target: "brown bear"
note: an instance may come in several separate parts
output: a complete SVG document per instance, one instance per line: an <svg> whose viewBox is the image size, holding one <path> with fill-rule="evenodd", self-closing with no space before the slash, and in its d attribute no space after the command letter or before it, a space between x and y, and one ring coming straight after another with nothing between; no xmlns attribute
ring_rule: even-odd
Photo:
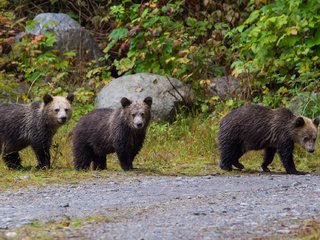
<svg viewBox="0 0 320 240"><path fill-rule="evenodd" d="M21 160L18 152L30 145L34 151L38 161L37 168L50 168L50 148L52 139L58 128L67 122L72 117L72 109L71 105L74 98L73 94L69 94L66 98L61 96L52 96L45 94L42 102L34 102L30 104L0 104L0 144L2 151L4 161L9 169L22 169Z"/></svg>
<svg viewBox="0 0 320 240"><path fill-rule="evenodd" d="M245 167L239 162L239 158L245 153L251 150L259 150L264 149L264 158L260 169L265 172L270 172L268 165L272 162L276 151L278 153L287 173L290 174L303 174L296 170L293 158L294 143L298 144L308 152L313 152L317 135L317 129L319 122L318 118L312 120L308 118L300 116L295 116L290 110L285 108L269 109L265 107L256 105L248 105L234 110L225 116L221 121L218 137L220 154L221 152L220 167L224 170L232 170L232 165L239 169L243 169Z"/></svg>
<svg viewBox="0 0 320 240"><path fill-rule="evenodd" d="M121 100L122 107L118 109L102 108L96 109L82 117L77 124L73 133L73 144L74 164L75 170L82 170L89 169L92 161L93 163L92 170L101 170L106 169L106 156L107 154L116 152L123 170L127 171L133 169L132 162L142 147L145 137L147 128L149 124L151 116L151 112L152 98L147 96L144 100L132 101L124 97Z"/></svg>

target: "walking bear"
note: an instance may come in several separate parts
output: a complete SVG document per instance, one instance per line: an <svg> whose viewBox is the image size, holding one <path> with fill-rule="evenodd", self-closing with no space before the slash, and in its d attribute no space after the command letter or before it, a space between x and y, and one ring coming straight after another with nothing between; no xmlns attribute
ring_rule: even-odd
<svg viewBox="0 0 320 240"><path fill-rule="evenodd" d="M133 160L142 147L145 137L147 128L149 124L151 116L152 97L147 97L142 101L131 101L125 97L121 99L122 107L116 110L107 108L96 109L82 117L77 124L73 133L73 143L74 165L75 169L78 170L89 169L91 162L94 162L92 166L93 170L101 170L106 169L107 165L106 160L106 155L110 153L116 152L123 170L127 171L133 168Z"/></svg>
<svg viewBox="0 0 320 240"><path fill-rule="evenodd" d="M50 168L50 148L52 139L58 128L67 122L72 117L72 109L71 105L74 98L73 94L69 94L66 98L61 96L52 96L45 94L42 102L34 102L30 104L0 104L0 144L2 151L4 161L9 169L18 169L22 168L21 159L18 152L28 146L31 146L36 155L38 162L37 168Z"/></svg>
<svg viewBox="0 0 320 240"><path fill-rule="evenodd" d="M285 108L269 109L263 106L249 105L234 110L228 114L221 120L219 133L218 135L219 147L221 155L220 163L220 167L225 170L232 170L232 165L240 170L245 167L239 162L239 158L245 153L251 150L259 150L264 149L264 155L263 162L260 169L265 172L270 172L268 165L272 162L276 151L278 153L287 173L290 174L304 174L296 169L293 159L294 142L298 144L308 152L313 152L315 147L315 142L317 135L317 128L319 124L319 118L313 120L300 116L295 116L290 110Z"/></svg>

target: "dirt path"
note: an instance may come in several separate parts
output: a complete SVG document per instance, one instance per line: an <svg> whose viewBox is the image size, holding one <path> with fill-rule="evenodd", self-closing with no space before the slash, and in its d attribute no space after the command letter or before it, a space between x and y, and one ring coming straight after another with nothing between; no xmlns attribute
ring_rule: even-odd
<svg viewBox="0 0 320 240"><path fill-rule="evenodd" d="M0 193L0 228L10 230L37 219L43 221L63 219L67 216L81 218L88 216L104 215L110 220L86 225L79 229L66 228L63 232L64 237L83 239L221 239L241 238L245 239L258 236L269 237L289 236L296 232L305 220L320 220L320 176L314 175L296 176L278 175L258 176L249 176L230 177L222 176L198 177L129 176L118 176L94 180L75 185L53 185L41 188L30 188Z"/></svg>

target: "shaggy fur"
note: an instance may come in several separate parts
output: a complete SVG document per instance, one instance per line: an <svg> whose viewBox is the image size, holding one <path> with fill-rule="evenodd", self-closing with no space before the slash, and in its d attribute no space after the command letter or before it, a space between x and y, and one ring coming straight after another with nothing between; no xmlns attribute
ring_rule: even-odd
<svg viewBox="0 0 320 240"><path fill-rule="evenodd" d="M89 169L92 161L93 163L93 170L101 170L106 169L106 155L110 153L116 152L123 170L127 171L133 168L132 162L142 147L145 137L147 128L150 121L151 113L152 97L148 97L141 101L136 101L132 102L126 98L122 98L121 102L122 108L113 110L113 109L104 108L94 110L81 118L74 129L73 136L73 144L74 164L75 170Z"/></svg>
<svg viewBox="0 0 320 240"><path fill-rule="evenodd" d="M319 119L310 120L309 118L295 116L289 109L281 108L271 110L261 106L253 105L249 105L237 109L228 114L221 120L219 133L218 137L221 156L220 163L220 167L225 170L232 170L232 165L242 170L245 167L239 162L239 158L245 153L251 150L259 150L264 149L264 157L261 169L265 172L269 172L268 166L273 160L275 154L277 151L288 174L297 174L302 173L296 170L293 158L294 143L298 144L309 152L313 152L317 135L317 128L319 123Z"/></svg>
<svg viewBox="0 0 320 240"><path fill-rule="evenodd" d="M0 105L0 145L2 149L3 158L8 168L15 169L22 168L21 163L21 159L18 152L30 145L35 152L38 162L37 168L50 168L50 154L49 150L51 145L51 141L58 128L65 123L71 118L72 112L71 104L74 98L72 94L69 94L67 98L58 96L54 97L46 94L43 98L43 102L34 102L28 105L18 104L4 104Z"/></svg>

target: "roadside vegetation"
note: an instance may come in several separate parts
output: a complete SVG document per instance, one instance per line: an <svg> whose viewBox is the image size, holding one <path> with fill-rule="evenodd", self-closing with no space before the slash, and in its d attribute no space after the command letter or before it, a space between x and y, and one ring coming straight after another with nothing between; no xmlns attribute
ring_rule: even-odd
<svg viewBox="0 0 320 240"><path fill-rule="evenodd" d="M239 174L238 170L228 173L223 172L218 168L219 156L216 140L219 120L229 111L246 103L257 103L271 107L289 106L292 99L298 99L297 112L312 118L320 115L319 80L320 73L319 68L320 25L319 6L316 1L288 0L271 1L259 0L220 1L164 0L138 1L131 0L121 1L104 0L100 1L16 1L0 0L0 98L1 102L16 101L26 103L35 100L40 100L45 92L55 95L65 95L69 92L74 92L76 97L73 121L58 131L51 149L53 170L37 171L32 167L37 164L32 150L28 149L22 152L23 166L32 166L25 171L8 171L1 160L0 167L0 190L34 185L39 186L51 183L69 183L98 176L105 176L112 172L123 174L200 175L221 174ZM191 111L182 111L173 123L154 123L150 126L144 147L133 164L142 170L126 173L121 172L116 155L111 155L108 160L108 171L75 173L72 169L71 134L76 121L83 115L94 108L94 100L100 89L114 77L139 72L150 72L175 77L191 85L195 94L194 104ZM19 42L15 42L15 36L27 28L32 28L34 15L43 12L61 12L62 10L91 32L105 54L101 60L109 64L100 65L96 62L78 61L76 52L68 52L61 56L52 50L48 50L57 41L53 33L38 36L22 35ZM207 97L201 83L215 77L230 74L237 77L243 85L243 94L230 99L224 100L216 96ZM297 147L295 153L295 160L298 169L310 172L319 171L319 149L313 154L308 154ZM245 173L257 173L261 162L261 152L252 152L244 156L241 161L246 165ZM277 157L272 165L272 170L278 172L285 171Z"/></svg>

